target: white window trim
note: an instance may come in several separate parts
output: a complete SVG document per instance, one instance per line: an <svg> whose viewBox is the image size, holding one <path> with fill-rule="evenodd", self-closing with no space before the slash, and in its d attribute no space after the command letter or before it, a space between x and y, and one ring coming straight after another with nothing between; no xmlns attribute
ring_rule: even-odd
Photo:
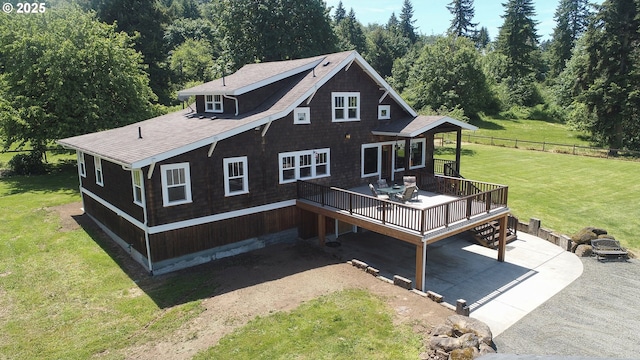
<svg viewBox="0 0 640 360"><path fill-rule="evenodd" d="M411 139L411 146L415 143L422 143L422 154L421 165L415 166L411 166L410 164L410 169L415 169L422 168L426 167L426 139L424 138L419 138L415 139ZM411 149L409 149L409 164L413 163L412 162L413 153Z"/></svg>
<svg viewBox="0 0 640 360"><path fill-rule="evenodd" d="M360 121L360 111L361 107L360 94L359 92L332 92L331 102L332 110L332 122L343 122ZM357 97L356 118L348 118L348 97ZM336 108L335 103L335 98L343 98L344 104L344 114L345 118L336 119L335 112Z"/></svg>
<svg viewBox="0 0 640 360"><path fill-rule="evenodd" d="M104 186L104 175L102 167L101 158L97 157L94 157L95 176L96 184L100 186Z"/></svg>
<svg viewBox="0 0 640 360"><path fill-rule="evenodd" d="M79 175L86 178L86 167L85 156L84 152L78 151L77 154L77 159L78 169Z"/></svg>
<svg viewBox="0 0 640 360"><path fill-rule="evenodd" d="M296 124L309 124L311 123L310 116L310 108L308 107L298 107L300 108L295 108L293 114L294 119L293 123ZM304 121L299 120L299 116L300 114L304 114L306 120Z"/></svg>
<svg viewBox="0 0 640 360"><path fill-rule="evenodd" d="M249 192L248 183L248 159L247 156L228 158L223 159L224 185L225 196L231 196L245 194ZM242 163L243 173L243 189L239 191L231 191L229 185L230 176L228 166L231 163Z"/></svg>
<svg viewBox="0 0 640 360"><path fill-rule="evenodd" d="M324 148L322 149L317 149L284 153L280 153L278 157L279 167L279 183L283 184L296 182L298 180L306 180L322 178L331 176L330 171L330 148ZM284 179L283 174L283 170L282 164L285 157L294 157L294 167L293 167L295 175L293 179ZM310 166L311 168L311 176L303 178L300 175L300 157L306 155L311 155L312 162ZM326 154L326 174L322 174L318 175L316 172L318 165L323 165L320 163L316 163L316 154L320 154L322 153Z"/></svg>
<svg viewBox="0 0 640 360"><path fill-rule="evenodd" d="M135 169L131 171L132 179L133 202L138 205L143 206L144 201L145 197L144 190L144 177L141 169ZM136 198L136 188L140 188L140 195L141 197L138 201ZM140 184L138 185L136 184L135 179L136 174L138 174L140 180Z"/></svg>
<svg viewBox="0 0 640 360"><path fill-rule="evenodd" d="M379 105L378 108L378 119L380 120L384 120L391 119L390 111L391 106L389 105ZM383 111L386 110L386 115L383 115Z"/></svg>
<svg viewBox="0 0 640 360"><path fill-rule="evenodd" d="M160 166L161 174L162 191L163 199L163 206L165 207L189 203L193 202L192 201L191 187L190 172L190 167L188 162L182 163L162 165ZM176 201L169 202L168 189L166 174L167 170L181 169L181 168L185 170L185 199Z"/></svg>
<svg viewBox="0 0 640 360"><path fill-rule="evenodd" d="M220 113L224 112L224 108L223 95L205 95L205 112ZM212 109L208 109L208 104L212 104ZM221 109L216 109L216 104L219 104L220 108ZM208 101L207 98L211 96L212 100L213 101ZM218 100L215 99L218 98Z"/></svg>
<svg viewBox="0 0 640 360"><path fill-rule="evenodd" d="M361 161L361 176L362 178L374 176L381 176L381 169L382 147L383 143L376 143L372 144L362 144ZM374 173L365 173L365 148L377 148L377 166L376 164L377 171Z"/></svg>

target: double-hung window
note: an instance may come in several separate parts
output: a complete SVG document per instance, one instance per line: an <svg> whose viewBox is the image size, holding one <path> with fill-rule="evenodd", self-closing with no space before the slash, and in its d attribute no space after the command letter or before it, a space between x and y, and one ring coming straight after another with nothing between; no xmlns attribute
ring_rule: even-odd
<svg viewBox="0 0 640 360"><path fill-rule="evenodd" d="M300 151L283 153L279 154L279 164L280 184L294 182L299 179L312 179L330 176L330 148Z"/></svg>
<svg viewBox="0 0 640 360"><path fill-rule="evenodd" d="M142 178L142 170L132 170L132 181L133 195L133 199L134 203L142 206L144 201L143 195Z"/></svg>
<svg viewBox="0 0 640 360"><path fill-rule="evenodd" d="M83 177L86 177L86 169L85 156L83 152L79 151L77 153L77 160L79 175Z"/></svg>
<svg viewBox="0 0 640 360"><path fill-rule="evenodd" d="M94 159L95 176L96 184L102 186L104 186L103 175L102 165L101 160L97 155Z"/></svg>
<svg viewBox="0 0 640 360"><path fill-rule="evenodd" d="M224 184L225 196L230 196L248 193L248 175L247 156L241 157L227 158L223 160Z"/></svg>
<svg viewBox="0 0 640 360"><path fill-rule="evenodd" d="M163 198L163 205L164 207L188 203L192 202L191 193L189 163L179 163L177 164L161 165L161 175Z"/></svg>
<svg viewBox="0 0 640 360"><path fill-rule="evenodd" d="M360 121L360 92L332 92L332 122Z"/></svg>
<svg viewBox="0 0 640 360"><path fill-rule="evenodd" d="M208 112L222 113L223 111L223 102L222 95L205 95L205 111Z"/></svg>

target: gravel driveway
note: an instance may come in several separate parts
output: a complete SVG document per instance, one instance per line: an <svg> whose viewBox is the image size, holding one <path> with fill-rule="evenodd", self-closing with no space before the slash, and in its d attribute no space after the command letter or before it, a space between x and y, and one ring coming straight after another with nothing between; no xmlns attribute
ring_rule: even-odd
<svg viewBox="0 0 640 360"><path fill-rule="evenodd" d="M599 262L594 258L583 258L584 272L577 280L494 339L499 353L512 354L577 356L591 357L640 358L640 261L633 259L626 262L619 261Z"/></svg>

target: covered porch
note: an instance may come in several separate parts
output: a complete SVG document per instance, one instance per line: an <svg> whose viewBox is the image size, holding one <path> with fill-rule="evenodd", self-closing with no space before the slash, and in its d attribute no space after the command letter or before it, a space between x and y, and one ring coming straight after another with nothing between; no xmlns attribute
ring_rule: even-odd
<svg viewBox="0 0 640 360"><path fill-rule="evenodd" d="M320 243L324 244L327 231L327 218L332 219L394 238L415 246L415 287L421 290L425 290L426 249L428 245L491 221L498 221L500 229L497 261L504 261L509 210L507 206L508 189L506 186L438 175L418 175L417 183L419 190L418 198L405 203L373 197L367 185L349 189L326 186L304 181L298 181L297 207L303 211L303 226L314 228L313 234L319 238Z"/></svg>

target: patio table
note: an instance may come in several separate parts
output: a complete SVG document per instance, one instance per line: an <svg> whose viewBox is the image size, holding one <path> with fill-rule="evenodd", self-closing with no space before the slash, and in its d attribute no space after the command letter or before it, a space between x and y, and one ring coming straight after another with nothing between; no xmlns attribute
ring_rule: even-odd
<svg viewBox="0 0 640 360"><path fill-rule="evenodd" d="M405 190L405 186L393 186L389 187L382 187L377 189L378 193L385 194L390 196L390 198L395 194L401 193Z"/></svg>

